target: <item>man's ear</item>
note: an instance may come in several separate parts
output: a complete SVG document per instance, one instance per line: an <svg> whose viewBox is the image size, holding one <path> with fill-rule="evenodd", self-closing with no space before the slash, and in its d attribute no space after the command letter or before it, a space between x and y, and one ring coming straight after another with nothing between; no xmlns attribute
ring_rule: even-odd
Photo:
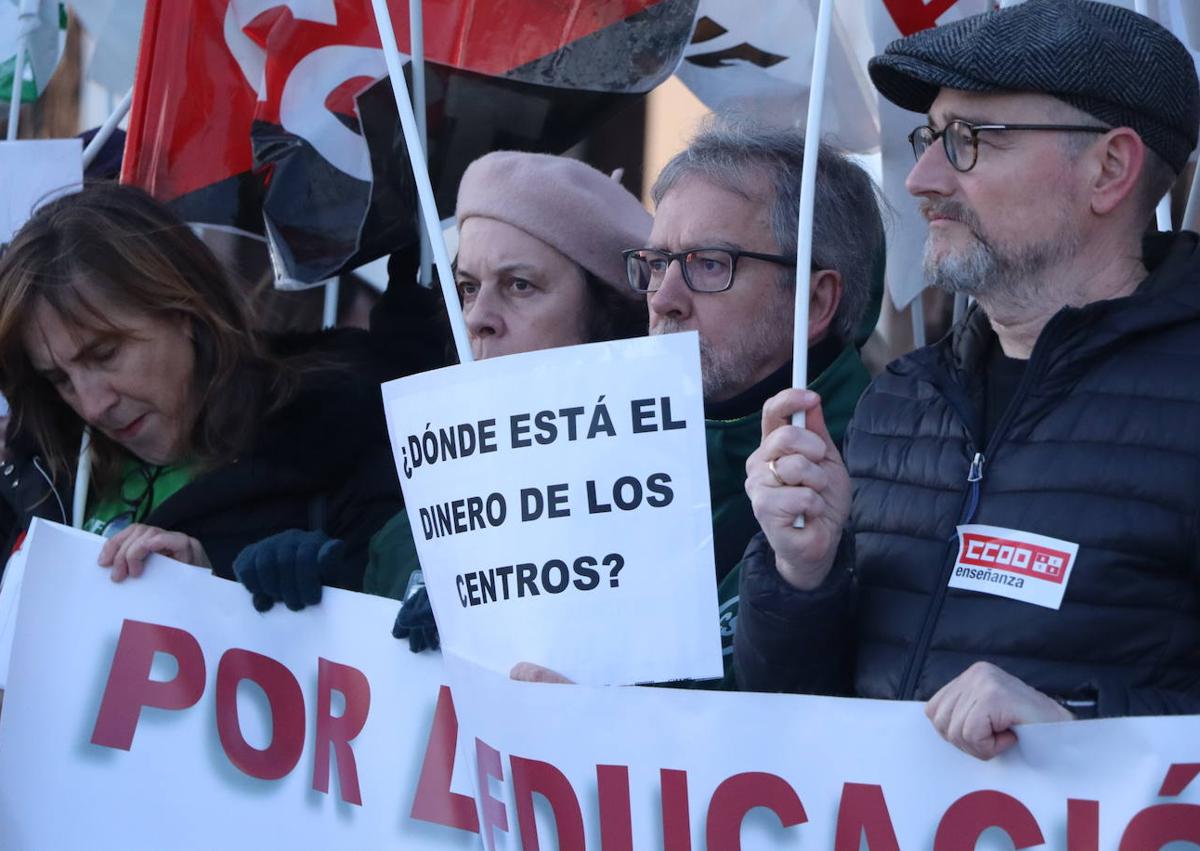
<svg viewBox="0 0 1200 851"><path fill-rule="evenodd" d="M1098 215L1106 215L1112 212L1137 191L1146 161L1146 147L1139 135L1131 128L1121 127L1107 132L1089 153L1095 157L1095 167L1089 184L1092 211Z"/></svg>
<svg viewBox="0 0 1200 851"><path fill-rule="evenodd" d="M808 340L810 346L824 339L828 333L842 299L843 289L842 277L838 271L823 269L812 273L810 277L810 286Z"/></svg>

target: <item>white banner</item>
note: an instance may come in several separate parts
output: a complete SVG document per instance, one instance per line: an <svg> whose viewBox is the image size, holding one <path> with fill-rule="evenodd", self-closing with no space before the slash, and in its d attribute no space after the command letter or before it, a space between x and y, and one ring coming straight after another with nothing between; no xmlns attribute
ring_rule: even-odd
<svg viewBox="0 0 1200 851"><path fill-rule="evenodd" d="M7 243L30 217L37 207L58 196L79 190L82 185L82 142L78 139L32 140L0 142L0 218L0 244Z"/></svg>
<svg viewBox="0 0 1200 851"><path fill-rule="evenodd" d="M445 671L438 654L414 655L388 634L396 602L327 588L321 605L299 612L254 613L243 588L156 556L142 578L115 585L95 563L102 539L38 520L30 540L10 681L0 718L0 845L7 851L144 848L346 848L465 849L484 848L713 849L803 848L859 851L861 835L873 851L1050 848L1072 851L1181 851L1200 837L1200 717L1124 719L1021 727L1019 746L988 764L963 755L937 737L917 704L793 696L516 683L458 660Z"/></svg>
<svg viewBox="0 0 1200 851"><path fill-rule="evenodd" d="M114 584L96 563L103 538L37 520L30 536L11 667L0 719L0 846L6 851L60 851L64 849L369 848L400 844L407 848L477 848L476 836L411 818L443 675L440 656L413 654L389 633L399 604L390 600L325 588L321 605L296 613L279 606L262 616L254 611L244 587L155 555L141 578ZM469 773L460 771L454 789L472 795ZM428 776L439 777L435 757Z"/></svg>
<svg viewBox="0 0 1200 851"><path fill-rule="evenodd" d="M986 764L957 750L938 737L919 703L641 688L623 689L517 683L458 663L449 665L459 724L473 742L477 787L489 790L478 803L486 849L573 848L616 849L771 849L995 851L1034 847L1072 851L1181 851L1200 840L1200 764L1200 716L1122 719L1024 726L1017 747Z"/></svg>
<svg viewBox="0 0 1200 851"><path fill-rule="evenodd" d="M718 677L722 670L697 335L686 333L531 352L419 374L384 385L385 409L404 496L444 649L504 674L519 661L539 662L577 681L604 684Z"/></svg>

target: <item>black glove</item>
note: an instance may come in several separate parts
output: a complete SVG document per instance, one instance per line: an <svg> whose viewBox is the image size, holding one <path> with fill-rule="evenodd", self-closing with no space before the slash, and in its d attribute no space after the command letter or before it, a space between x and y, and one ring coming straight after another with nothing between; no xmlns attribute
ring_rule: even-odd
<svg viewBox="0 0 1200 851"><path fill-rule="evenodd" d="M253 607L260 612L268 611L276 601L282 601L293 612L320 602L324 581L338 574L344 542L330 537L323 532L293 529L276 534L245 547L235 559L233 569L236 576L252 594Z"/></svg>
<svg viewBox="0 0 1200 851"><path fill-rule="evenodd" d="M392 633L396 639L408 638L411 652L418 653L427 649L436 650L440 645L438 631L426 588L422 587L404 601L396 618Z"/></svg>

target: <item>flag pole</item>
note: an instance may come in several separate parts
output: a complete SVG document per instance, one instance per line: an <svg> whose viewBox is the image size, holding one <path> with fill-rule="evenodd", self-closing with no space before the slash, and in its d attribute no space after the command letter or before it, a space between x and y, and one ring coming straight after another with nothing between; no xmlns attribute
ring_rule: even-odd
<svg viewBox="0 0 1200 851"><path fill-rule="evenodd" d="M1156 224L1159 231L1168 232L1172 230L1170 198L1169 194L1160 200L1156 208ZM1155 20L1154 16L1150 12L1148 0L1135 0L1135 11L1142 16Z"/></svg>
<svg viewBox="0 0 1200 851"><path fill-rule="evenodd" d="M412 90L418 134L423 152L427 152L428 141L423 16L423 0L409 0L410 46L410 63L412 71ZM419 223L418 233L420 253L419 282L422 286L428 287L432 286L432 262L429 238L422 219ZM427 169L427 158L423 158Z"/></svg>
<svg viewBox="0 0 1200 851"><path fill-rule="evenodd" d="M43 24L39 14L39 0L19 0L18 23L19 31L14 59L14 68L10 96L8 122L6 133L6 141L17 140L24 71L30 36ZM34 72L36 78L36 68Z"/></svg>
<svg viewBox="0 0 1200 851"><path fill-rule="evenodd" d="M474 361L469 344L465 320L458 306L459 302L430 179L425 162L423 147L420 141L412 103L404 78L402 65L386 0L372 0L372 6L386 62L409 158L414 174L421 214L432 250L460 364Z"/></svg>
<svg viewBox="0 0 1200 851"><path fill-rule="evenodd" d="M804 133L805 139L798 218L793 354L793 387L802 388L807 386L808 360L808 329L814 209L821 134L821 126L832 24L833 6L832 0L821 0L817 20L807 118ZM801 427L805 426L805 413L801 411L792 416L792 424ZM798 516L794 522L795 528L803 528L804 516Z"/></svg>
<svg viewBox="0 0 1200 851"><path fill-rule="evenodd" d="M337 311L340 289L340 278L336 275L324 282L323 293L322 328L327 329L335 327L337 323Z"/></svg>
<svg viewBox="0 0 1200 851"><path fill-rule="evenodd" d="M17 140L23 84L22 79L24 71L24 59L27 43L27 34L23 33L18 37L16 53L14 59L14 68L11 86L6 137L6 141L12 141Z"/></svg>
<svg viewBox="0 0 1200 851"><path fill-rule="evenodd" d="M82 166L85 171L89 167L105 144L112 136L118 126L128 113L131 107L133 92L131 87L100 127L84 149L82 155Z"/></svg>
<svg viewBox="0 0 1200 851"><path fill-rule="evenodd" d="M1186 209L1180 226L1180 230L1195 230L1197 226L1197 219L1200 214L1200 160L1194 166L1193 177L1187 201Z"/></svg>
<svg viewBox="0 0 1200 851"><path fill-rule="evenodd" d="M69 519L74 528L79 529L83 527L86 513L87 501L91 475L92 461L90 428L85 426L82 436L73 491L72 508L72 513Z"/></svg>
<svg viewBox="0 0 1200 851"><path fill-rule="evenodd" d="M793 386L798 388L807 387L808 334L813 225L817 171L826 76L833 10L832 0L821 0L815 37L813 67L806 125L804 133L805 139L798 218L793 359ZM803 411L793 416L793 424L803 427L805 420Z"/></svg>

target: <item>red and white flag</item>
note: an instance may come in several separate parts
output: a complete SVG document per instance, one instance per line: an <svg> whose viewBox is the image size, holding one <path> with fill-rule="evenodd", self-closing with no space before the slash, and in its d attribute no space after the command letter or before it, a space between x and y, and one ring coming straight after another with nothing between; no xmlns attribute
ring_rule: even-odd
<svg viewBox="0 0 1200 851"><path fill-rule="evenodd" d="M260 233L265 230L288 278L313 283L383 255L415 239L415 193L388 83L378 34L369 0L148 0L122 179L173 203L186 219ZM693 27L697 0L578 0L552 4L530 1L451 0L427 4L424 13L430 170L439 206L449 213L466 164L497 147L560 153L578 141L591 123L621 100L642 95L673 72ZM404 0L389 3L400 49L408 49L408 9Z"/></svg>

